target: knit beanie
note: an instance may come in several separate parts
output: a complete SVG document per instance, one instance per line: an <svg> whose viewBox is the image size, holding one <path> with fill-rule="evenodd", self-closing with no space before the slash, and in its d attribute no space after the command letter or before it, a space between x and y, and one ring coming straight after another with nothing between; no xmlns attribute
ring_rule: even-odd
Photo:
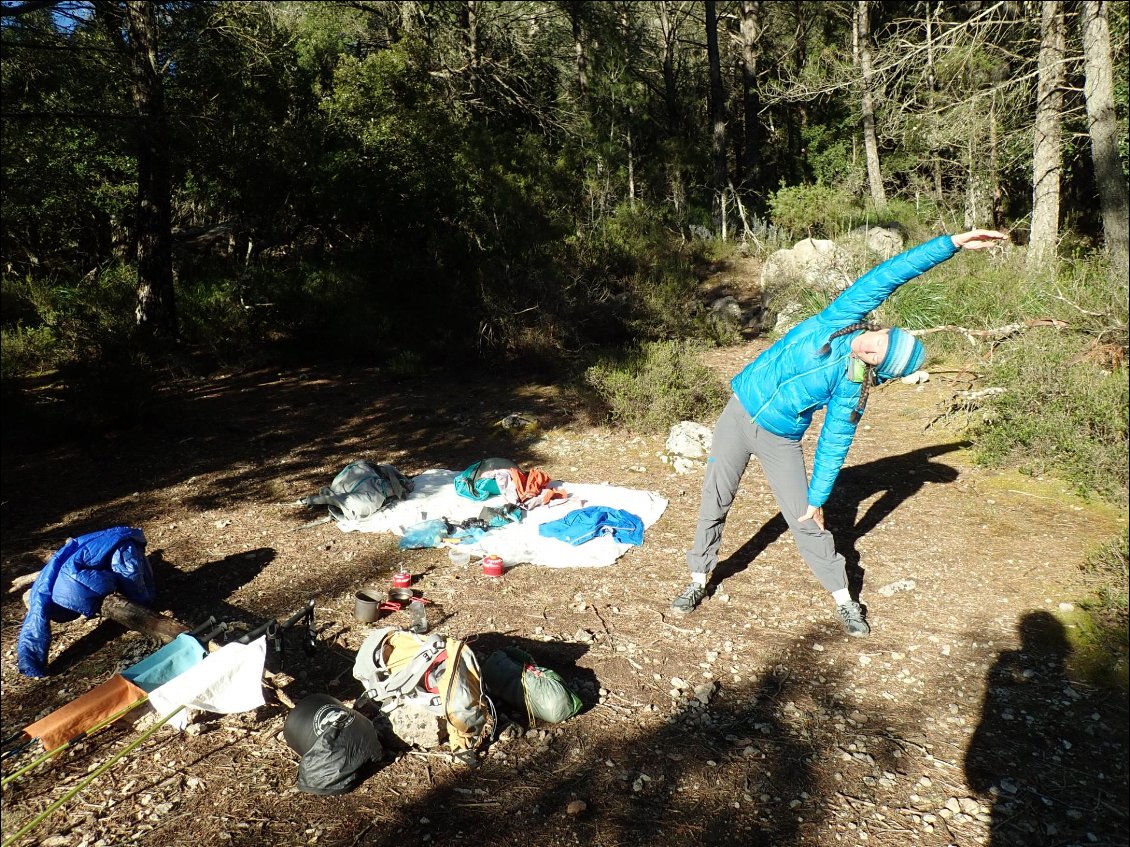
<svg viewBox="0 0 1130 847"><path fill-rule="evenodd" d="M885 357L876 370L877 376L884 380L899 378L915 372L925 360L925 351L921 342L911 334L898 328L890 328L888 335L888 349Z"/></svg>

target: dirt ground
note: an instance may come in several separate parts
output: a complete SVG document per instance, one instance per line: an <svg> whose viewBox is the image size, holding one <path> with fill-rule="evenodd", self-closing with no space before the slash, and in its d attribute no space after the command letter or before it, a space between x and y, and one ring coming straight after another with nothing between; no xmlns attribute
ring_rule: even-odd
<svg viewBox="0 0 1130 847"><path fill-rule="evenodd" d="M891 385L876 392L826 515L859 585L874 632L867 640L842 636L823 591L799 558L758 469L751 468L730 516L714 594L690 616L673 616L669 602L688 582L684 554L692 535L702 470L680 475L661 459L666 436L642 437L597 426L562 388L495 373L473 382L436 375L396 383L369 369L257 368L180 379L163 387L153 424L44 447L26 433L11 432L3 453L3 735L9 735L159 646L154 639L96 618L53 627L52 677L32 681L17 674L15 651L25 582L68 537L121 523L145 529L164 613L191 625L210 615L250 624L289 614L314 597L319 645L312 657L291 637L273 666L281 693L250 714L200 719L182 734L165 727L94 781L19 843L49 845L596 845L711 844L894 847L909 845L1127 845L1127 696L1079 677L1070 643L1076 608L1095 588L1079 566L1087 552L1114 533L1123 517L1075 500L1057 482L974 468L959 427L927 424L946 408L953 388L941 374L922 386ZM354 591L387 581L402 563L429 599L434 630L469 640L480 658L501 644L519 645L572 682L586 706L563 725L501 732L474 769L453 765L440 751L392 753L358 789L338 797L313 796L295 789L297 758L280 737L288 701L326 692L348 703L360 693L350 666L368 627L352 619ZM488 456L505 456L558 479L655 490L670 503L643 543L607 568L514 567L498 580L450 563L443 550L398 551L393 536L342 532L333 524L299 528L321 514L289 505L321 487L354 458L392 464L409 476L433 467L459 469ZM4 839L140 733L123 721L3 789ZM724 380L764 346L756 340L711 352L706 359ZM543 430L535 441L511 440L493 423L515 411L534 416Z"/></svg>

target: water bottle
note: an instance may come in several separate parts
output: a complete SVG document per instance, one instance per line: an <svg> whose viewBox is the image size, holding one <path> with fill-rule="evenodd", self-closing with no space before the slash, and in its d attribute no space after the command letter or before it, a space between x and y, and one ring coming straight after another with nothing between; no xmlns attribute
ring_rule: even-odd
<svg viewBox="0 0 1130 847"><path fill-rule="evenodd" d="M408 611L410 622L409 631L418 634L422 634L427 632L428 626L425 604L419 599L413 599L408 606Z"/></svg>

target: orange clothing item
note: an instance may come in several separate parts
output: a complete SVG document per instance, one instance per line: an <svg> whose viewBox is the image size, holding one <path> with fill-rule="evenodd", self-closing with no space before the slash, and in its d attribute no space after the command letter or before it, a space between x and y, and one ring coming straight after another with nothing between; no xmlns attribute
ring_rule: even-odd
<svg viewBox="0 0 1130 847"><path fill-rule="evenodd" d="M51 751L70 741L98 724L146 698L146 692L119 674L115 674L110 679L24 729L26 735L40 740L45 750Z"/></svg>
<svg viewBox="0 0 1130 847"><path fill-rule="evenodd" d="M512 467L509 471L519 503L524 507L528 509L538 505L543 505L554 500L565 499L569 496L564 490L547 487L552 480L544 471L534 468L527 472Z"/></svg>

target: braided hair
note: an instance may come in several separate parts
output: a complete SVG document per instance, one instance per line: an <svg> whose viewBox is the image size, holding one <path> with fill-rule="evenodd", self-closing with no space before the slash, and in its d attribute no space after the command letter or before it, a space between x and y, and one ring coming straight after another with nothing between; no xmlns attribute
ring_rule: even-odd
<svg viewBox="0 0 1130 847"><path fill-rule="evenodd" d="M851 423L855 424L859 422L866 405L870 389L876 382L875 366L865 363L865 375L861 385L860 398L850 417ZM838 330L828 337L828 341L816 352L823 357L829 355L831 351L831 341L836 338L859 331L878 331L882 328L879 324L869 321L861 321L849 325Z"/></svg>

